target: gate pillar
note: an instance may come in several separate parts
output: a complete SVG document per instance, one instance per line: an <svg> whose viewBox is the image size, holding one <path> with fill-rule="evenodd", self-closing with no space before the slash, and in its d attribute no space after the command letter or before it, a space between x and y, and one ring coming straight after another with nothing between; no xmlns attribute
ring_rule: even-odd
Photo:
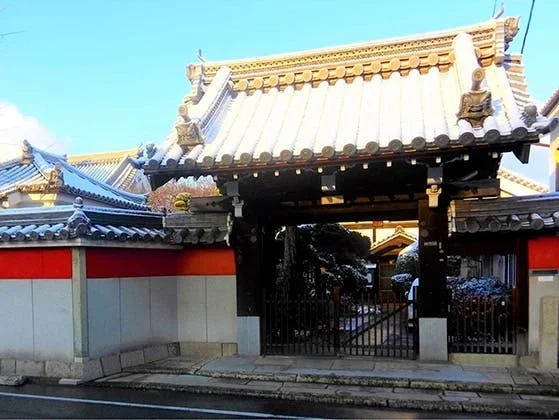
<svg viewBox="0 0 559 420"><path fill-rule="evenodd" d="M238 354L257 355L261 352L260 333L261 299L261 286L262 236L260 225L256 222L249 219L236 218L234 222L232 237L232 245L235 251L236 273L237 323L237 332Z"/></svg>
<svg viewBox="0 0 559 420"><path fill-rule="evenodd" d="M419 360L444 361L448 360L446 270L446 246L448 235L448 218L447 211L449 202L440 196L436 207L427 200L420 200L419 205L419 303Z"/></svg>

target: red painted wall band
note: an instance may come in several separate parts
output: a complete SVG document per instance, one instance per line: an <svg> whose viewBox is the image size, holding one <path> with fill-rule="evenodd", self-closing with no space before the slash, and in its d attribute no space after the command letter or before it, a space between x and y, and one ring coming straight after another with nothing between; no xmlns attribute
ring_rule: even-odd
<svg viewBox="0 0 559 420"><path fill-rule="evenodd" d="M87 248L86 253L86 272L88 278L142 277L188 275L235 275L234 251L230 248L217 248L182 250L178 251L170 250L149 250L106 248Z"/></svg>
<svg viewBox="0 0 559 420"><path fill-rule="evenodd" d="M553 236L549 236L528 240L528 257L529 269L554 269L559 268L559 237Z"/></svg>
<svg viewBox="0 0 559 420"><path fill-rule="evenodd" d="M0 249L0 279L72 279L72 256L70 248L31 248L29 249Z"/></svg>

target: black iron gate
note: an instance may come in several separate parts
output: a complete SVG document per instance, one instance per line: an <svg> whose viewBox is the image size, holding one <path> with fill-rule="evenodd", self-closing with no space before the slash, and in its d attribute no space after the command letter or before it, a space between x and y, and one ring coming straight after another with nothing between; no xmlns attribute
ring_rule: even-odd
<svg viewBox="0 0 559 420"><path fill-rule="evenodd" d="M516 320L512 296L468 297L451 299L449 318L449 348L451 352L498 354L516 354Z"/></svg>
<svg viewBox="0 0 559 420"><path fill-rule="evenodd" d="M291 298L263 293L262 348L264 354L303 355L355 355L403 358L415 358L417 351L417 305L413 300L382 299L371 293L364 293L357 296L341 294L338 288L328 296Z"/></svg>

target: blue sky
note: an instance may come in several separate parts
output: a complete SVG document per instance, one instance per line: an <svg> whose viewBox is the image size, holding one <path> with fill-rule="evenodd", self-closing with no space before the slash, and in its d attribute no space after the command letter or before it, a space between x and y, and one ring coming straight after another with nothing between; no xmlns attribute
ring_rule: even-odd
<svg viewBox="0 0 559 420"><path fill-rule="evenodd" d="M24 116L43 128L50 136L66 143L67 151L73 153L126 149L148 142L160 143L167 134L175 118L177 106L190 89L185 73L187 63L196 61L196 52L200 47L208 60L240 58L414 34L476 23L490 19L495 0L470 0L461 2L440 0L359 1L303 0L260 1L220 0L209 2L189 0L0 0L0 32L23 31L0 40L0 103L11 103ZM537 0L524 54L524 62L531 92L535 99L544 102L559 85L556 70L559 66L559 58L552 46L559 17L559 0ZM509 49L513 52L520 52L532 0L508 0L505 5L505 16L521 15L521 30Z"/></svg>

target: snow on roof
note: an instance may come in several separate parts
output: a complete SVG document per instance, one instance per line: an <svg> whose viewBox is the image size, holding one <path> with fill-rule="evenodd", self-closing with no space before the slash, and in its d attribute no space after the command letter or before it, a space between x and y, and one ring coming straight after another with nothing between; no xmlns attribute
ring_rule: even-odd
<svg viewBox="0 0 559 420"><path fill-rule="evenodd" d="M133 194L111 186L95 179L69 164L64 156L54 155L36 148L24 141L23 153L22 157L0 165L0 195L4 196L13 191L22 191L33 192L37 191L48 192L62 191L71 194L113 206L141 210L147 210L146 195Z"/></svg>

